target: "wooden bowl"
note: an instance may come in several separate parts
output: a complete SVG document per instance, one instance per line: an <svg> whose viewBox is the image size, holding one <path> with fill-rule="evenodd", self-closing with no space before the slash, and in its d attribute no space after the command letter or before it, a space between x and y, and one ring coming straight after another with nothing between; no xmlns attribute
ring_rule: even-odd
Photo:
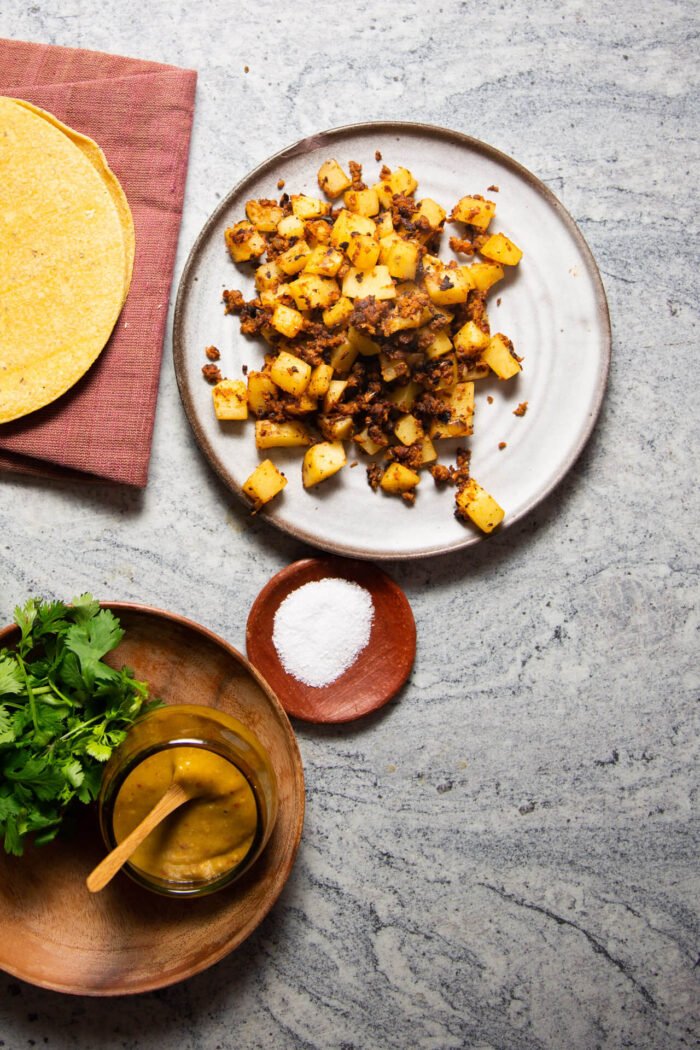
<svg viewBox="0 0 700 1050"><path fill-rule="evenodd" d="M291 871L302 832L304 809L304 783L300 754L289 722L273 692L239 652L208 630L181 617L139 605L104 602L118 616L126 632L123 641L109 657L110 664L130 666L139 678L149 681L152 694L169 703L196 703L225 710L251 727L268 751L279 781L279 814L269 843L250 871L231 887L204 899L173 900L151 893L120 873L101 893L91 894L84 885L87 875L105 854L94 807L77 807L77 823L48 846L28 849L21 858L0 854L0 968L30 983L63 992L86 995L114 995L143 992L173 984L207 968L237 947L254 930L276 901ZM18 635L15 627L0 630L0 648L12 645Z"/></svg>
<svg viewBox="0 0 700 1050"><path fill-rule="evenodd" d="M313 723L348 722L378 709L396 694L410 674L416 651L416 628L412 611L404 592L386 573L369 563L340 558L327 557L303 559L288 566L272 578L259 594L252 607L247 621L246 642L248 658L271 685L288 714ZM370 592L374 605L374 615L369 642L351 666L330 684L320 687L306 685L288 673L281 662L273 641L274 617L281 603L291 592L304 585L328 577L340 578L360 584ZM309 646L317 645L315 638L309 638Z"/></svg>

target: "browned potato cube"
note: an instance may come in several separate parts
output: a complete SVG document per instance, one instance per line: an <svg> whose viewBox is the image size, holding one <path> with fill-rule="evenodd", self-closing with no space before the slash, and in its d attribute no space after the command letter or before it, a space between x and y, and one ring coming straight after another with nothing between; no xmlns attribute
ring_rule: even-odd
<svg viewBox="0 0 700 1050"><path fill-rule="evenodd" d="M256 446L260 449L265 449L275 447L288 447L309 446L313 439L311 432L303 422L294 420L277 423L271 420L256 420L255 427Z"/></svg>
<svg viewBox="0 0 700 1050"><path fill-rule="evenodd" d="M223 379L212 388L212 392L215 414L219 420L247 420L248 414L247 390L245 381L239 380Z"/></svg>
<svg viewBox="0 0 700 1050"><path fill-rule="evenodd" d="M319 186L324 193L333 200L339 197L351 184L351 180L339 164L336 159L329 159L323 163L319 169L317 176Z"/></svg>
<svg viewBox="0 0 700 1050"><path fill-rule="evenodd" d="M474 479L470 479L465 487L456 493L455 499L460 514L467 517L485 533L491 533L504 518L505 512L491 495L486 492Z"/></svg>
<svg viewBox="0 0 700 1050"><path fill-rule="evenodd" d="M237 223L232 227L225 230L225 243L234 262L245 262L258 257L266 251L267 245L265 239L250 221L244 220Z"/></svg>
<svg viewBox="0 0 700 1050"><path fill-rule="evenodd" d="M258 507L267 503L287 485L287 479L270 460L266 459L256 468L243 484L242 489L246 496L254 502Z"/></svg>
<svg viewBox="0 0 700 1050"><path fill-rule="evenodd" d="M465 196L455 206L452 213L452 218L483 230L487 228L496 211L496 204L479 196Z"/></svg>
<svg viewBox="0 0 700 1050"><path fill-rule="evenodd" d="M305 453L302 468L302 478L305 489L312 487L338 472L346 464L346 455L342 441L324 441L311 446Z"/></svg>
<svg viewBox="0 0 700 1050"><path fill-rule="evenodd" d="M249 409L255 416L261 416L267 411L271 400L275 399L279 395L279 390L268 373L257 371L249 371L247 378L247 396Z"/></svg>
<svg viewBox="0 0 700 1050"><path fill-rule="evenodd" d="M311 366L300 358L286 351L281 351L272 364L270 371L271 378L277 386L296 397L300 396L306 389L310 380Z"/></svg>
<svg viewBox="0 0 700 1050"><path fill-rule="evenodd" d="M299 310L325 309L337 302L341 295L340 289L336 281L332 278L309 273L302 273L296 280L290 283L289 290Z"/></svg>
<svg viewBox="0 0 700 1050"><path fill-rule="evenodd" d="M365 216L373 216L379 213L380 207L379 199L376 190L372 188L360 190L349 189L345 192L344 197L345 207L350 211L357 214Z"/></svg>
<svg viewBox="0 0 700 1050"><path fill-rule="evenodd" d="M386 266L376 265L370 270L365 271L355 268L350 269L343 280L342 291L343 295L351 299L372 296L379 300L388 300L396 297L396 290L392 279Z"/></svg>
<svg viewBox="0 0 700 1050"><path fill-rule="evenodd" d="M316 198L310 197L304 194L299 194L291 196L291 204L293 214L304 221L316 219L329 213L331 207L329 203Z"/></svg>
<svg viewBox="0 0 700 1050"><path fill-rule="evenodd" d="M400 463L396 462L391 462L381 478L380 485L383 491L392 494L400 494L414 489L420 483L420 476L414 471Z"/></svg>
<svg viewBox="0 0 700 1050"><path fill-rule="evenodd" d="M293 339L302 328L304 321L302 314L297 310L280 303L278 303L274 309L271 321L272 327L289 339Z"/></svg>
<svg viewBox="0 0 700 1050"><path fill-rule="evenodd" d="M490 259L500 264L511 266L517 265L522 257L523 252L507 237L501 233L491 235L486 242L480 249L481 254Z"/></svg>
<svg viewBox="0 0 700 1050"><path fill-rule="evenodd" d="M482 351L481 358L496 374L500 379L508 380L521 371L521 365L513 355L513 347L509 338L501 333L498 333L491 338L487 347Z"/></svg>
<svg viewBox="0 0 700 1050"><path fill-rule="evenodd" d="M259 231L265 233L275 232L279 223L284 215L283 209L273 200L260 199L247 201L245 208L247 217Z"/></svg>

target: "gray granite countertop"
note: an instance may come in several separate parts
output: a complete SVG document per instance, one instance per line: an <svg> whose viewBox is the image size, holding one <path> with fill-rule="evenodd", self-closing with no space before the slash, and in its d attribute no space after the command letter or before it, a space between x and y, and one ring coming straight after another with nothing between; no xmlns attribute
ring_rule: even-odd
<svg viewBox="0 0 700 1050"><path fill-rule="evenodd" d="M379 716L341 728L296 727L307 781L307 818L296 866L276 906L240 950L186 983L119 1001L60 996L0 974L0 1047L202 1050L341 1050L515 1050L690 1047L698 1045L698 829L697 818L698 596L697 377L698 7L690 0L561 0L392 4L358 0L345 10L325 0L174 3L125 0L109 11L93 0L63 0L59 5L3 0L0 36L99 49L198 69L199 78L190 167L174 287L203 220L241 175L281 147L317 130L369 119L416 119L469 133L512 155L547 184L575 218L598 262L608 297L614 337L610 381L599 423L579 460L555 493L517 525L465 553L386 567L408 594L418 625L418 655L409 683ZM153 603L200 621L244 650L246 611L270 575L310 550L249 516L216 478L198 451L180 406L168 328L150 477L146 492L29 480L0 480L0 593L3 623L29 592L64 597L88 589L100 596Z"/></svg>

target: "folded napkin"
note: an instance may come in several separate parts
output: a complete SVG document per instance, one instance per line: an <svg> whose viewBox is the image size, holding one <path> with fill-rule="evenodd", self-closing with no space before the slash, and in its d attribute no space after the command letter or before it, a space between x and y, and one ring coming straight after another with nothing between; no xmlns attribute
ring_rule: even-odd
<svg viewBox="0 0 700 1050"><path fill-rule="evenodd" d="M44 476L93 476L140 487L146 485L169 295L181 217L194 106L196 71L84 50L0 39L0 94L20 98L46 109L67 125L97 141L121 183L133 212L136 240L134 274L127 301L106 348L78 384L52 404L19 420L0 424L0 470Z"/></svg>

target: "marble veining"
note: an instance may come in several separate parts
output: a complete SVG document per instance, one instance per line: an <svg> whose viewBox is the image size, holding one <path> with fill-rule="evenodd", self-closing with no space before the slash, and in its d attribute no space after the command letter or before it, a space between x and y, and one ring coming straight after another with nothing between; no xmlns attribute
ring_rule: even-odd
<svg viewBox="0 0 700 1050"><path fill-rule="evenodd" d="M418 653L409 683L384 711L343 728L296 725L307 778L307 818L298 861L277 906L235 954L183 985L119 1002L62 997L0 974L0 1047L126 1050L562 1050L680 1050L698 1045L698 597L697 374L698 10L692 0L556 0L392 5L359 0L345 12L326 0L296 3L123 1L108 12L93 0L67 0L59 5L5 0L0 10L0 35L83 46L194 67L199 71L197 105L175 287L194 237L219 200L251 168L284 146L314 131L368 119L412 119L455 128L510 153L548 185L577 221L598 262L608 295L614 339L610 381L599 423L583 454L559 488L524 521L464 554L386 566L411 600L418 627ZM3 623L29 592L64 597L88 589L100 597L148 602L204 623L244 651L246 612L270 575L310 550L249 516L218 482L194 444L179 401L170 352L171 315L164 359L149 486L144 493L87 485L0 478L0 593Z"/></svg>

